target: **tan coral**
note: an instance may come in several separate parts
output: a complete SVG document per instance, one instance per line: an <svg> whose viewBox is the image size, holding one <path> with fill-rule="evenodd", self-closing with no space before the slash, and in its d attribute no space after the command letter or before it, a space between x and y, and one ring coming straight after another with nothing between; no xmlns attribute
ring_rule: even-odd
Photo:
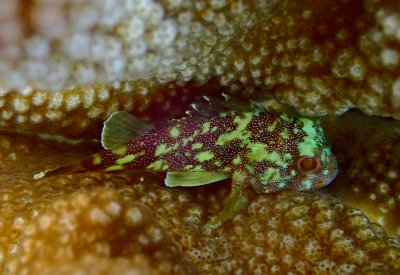
<svg viewBox="0 0 400 275"><path fill-rule="evenodd" d="M40 91L29 89L24 90L24 94L14 92L6 93L0 93L0 127L4 129L15 129L38 133L56 134L74 138L99 138L103 123L113 112L121 110L131 112L138 117L150 119L156 121L162 118L185 114L183 108L193 101L199 93L199 88L192 85L181 86L176 84L170 84L160 85L153 81L137 81L133 82L117 82L110 86L96 85L92 87L78 88L60 93L55 93L47 91ZM171 105L181 107L171 111Z"/></svg>
<svg viewBox="0 0 400 275"><path fill-rule="evenodd" d="M100 189L89 192L77 192L64 199L55 200L47 211L42 212L32 223L27 224L21 238L21 243L14 259L8 265L8 273L13 274L34 274L38 273L51 274L55 271L65 274L86 271L84 274L106 273L121 272L126 275L134 271L138 274L143 271L147 274L155 273L166 274L170 273L183 274L196 274L195 268L182 260L177 248L172 242L165 231L154 219L149 209L141 204L130 201L118 195L115 190ZM97 266L96 261L103 262Z"/></svg>
<svg viewBox="0 0 400 275"><path fill-rule="evenodd" d="M169 240L168 234L182 252L185 259L193 263L201 271L206 273L223 274L230 272L274 272L281 274L291 271L301 273L313 272L318 273L335 269L345 272L391 272L400 267L400 251L398 239L387 237L382 227L369 221L361 211L346 206L332 197L315 193L285 193L278 195L253 195L247 209L217 230L212 231L203 227L209 216L221 209L223 200L229 193L229 184L219 183L199 188L166 188L163 184L163 175L141 173L105 175L101 173L70 175L33 181L31 176L40 169L54 167L64 162L62 156L66 156L72 161L87 153L96 151L96 147L84 151L80 145L59 144L53 141L41 141L32 137L10 136L0 138L4 157L14 153L12 159L4 158L2 163L12 167L13 174L2 172L0 189L2 225L1 229L3 257L3 264L7 265L10 271L20 272L25 268L43 268L50 273L57 268L66 273L73 271L91 272L90 264L99 259L104 263L96 266L98 271L113 272L131 270L152 271L156 268L171 268L170 264L159 266L153 264L149 267L145 262L153 257L145 253L140 258L146 264L138 264L137 258L127 256L136 246L129 242L141 235L127 234L141 228L146 232L154 226L168 235L162 235L167 247L155 245L162 255L176 255L169 259L183 268L189 266L177 264L176 249ZM138 203L146 204L153 212L139 211L144 215L129 215L136 221L142 221L138 217L147 217L146 223L128 224L122 214L115 216L111 213L128 213L131 208L141 208ZM117 243L118 249L112 250L115 238L126 241ZM60 255L59 260L46 265L50 258ZM72 254L63 254L67 251L76 251ZM47 161L41 165L38 160ZM149 234L155 238L159 234ZM50 253L40 253L44 249Z"/></svg>
<svg viewBox="0 0 400 275"><path fill-rule="evenodd" d="M276 98L297 108L301 113L311 115L330 113L340 114L352 107L357 107L367 114L376 114L387 116L396 114L389 102L396 86L400 62L396 61L400 51L400 43L382 33L382 22L387 17L397 18L400 13L398 7L391 10L385 1L379 2L380 9L376 10L368 6L372 3L366 2L364 12L360 7L363 1L320 1L316 3L308 1L298 1L303 4L301 9L287 9L258 24L241 38L239 45L234 48L235 56L228 84L239 91L249 85L257 89L262 88L272 90ZM373 41L378 36L382 41ZM385 60L392 62L386 66ZM390 45L390 49L384 47Z"/></svg>
<svg viewBox="0 0 400 275"><path fill-rule="evenodd" d="M99 0L68 3L63 2L51 3L37 1L12 3L0 2L5 23L0 27L0 55L4 61L0 69L1 83L9 89L23 89L26 85L36 89L58 90L85 85L108 84L118 81L127 81L150 78L156 76L161 81L182 80L187 81L195 78L203 82L209 79L213 69L213 62L227 57L231 54L226 48L236 37L238 33L254 24L269 13L275 2L261 4L257 1L184 1L154 0L124 1L120 0L110 1ZM217 61L219 67L222 61Z"/></svg>
<svg viewBox="0 0 400 275"><path fill-rule="evenodd" d="M305 0L288 3L284 1L276 6L272 4L262 6L258 1L225 1L183 2L163 1L159 4L149 0L142 3L147 3L149 9L156 7L164 11L164 20L172 20L178 34L170 41L168 35L159 39L169 40L172 53L166 57L160 52L145 52L143 57L160 61L153 71L149 66L140 70L146 77L127 71L113 78L113 72L104 76L103 66L99 66L94 79L82 82L90 85L106 83L110 76L113 80L126 81L154 77L159 83L193 81L202 84L212 80L216 90L223 87L233 92L238 92L248 96L261 89L264 93L273 93L277 98L294 106L304 114L341 113L352 107L358 107L365 113L397 117L398 109L400 49L398 37L400 10L390 1L320 1L316 3ZM98 17L89 28L82 21L70 22L71 18L82 16L87 12L85 1L64 12L62 5L42 10L39 2L33 2L33 11L60 14L67 19L62 28L79 31L79 24L83 24L89 37L99 29L100 35L105 35L107 28ZM141 35L146 36L146 31L152 32L153 25L145 10L136 9L130 14L121 15L124 5L111 11L118 15L115 20L116 36L106 37L112 43L127 39L136 39L132 33L140 29L125 21L142 18L145 30ZM17 69L16 74L22 74L20 78L3 76L3 81L20 80L19 84L26 82L34 88L35 81L45 81L51 77L42 78L38 76L27 82L29 72ZM71 61L78 75L87 76L92 74L79 73L80 62L98 64L88 56L88 60ZM38 35L44 35L48 30L43 26L36 26L33 19L32 31L37 31ZM52 51L55 56L72 54L56 47ZM57 91L57 86L48 84L35 86ZM128 58L129 54L123 46L120 52L121 58ZM15 62L27 62L26 58L13 56ZM23 35L18 44L29 44ZM71 85L82 83L76 79ZM110 59L117 60L109 51ZM3 69L7 74L13 69ZM85 49L85 42L78 50ZM52 62L51 57L43 62ZM65 40L69 43L68 38L56 37Z"/></svg>
<svg viewBox="0 0 400 275"><path fill-rule="evenodd" d="M340 270L344 273L363 273L368 270L376 272L383 271L390 272L399 268L400 260L400 248L397 239L387 239L382 228L376 224L371 224L361 211L347 207L331 197L316 194L298 193L285 193L277 196L260 195L253 199L247 209L243 213L236 216L233 220L214 232L206 234L201 248L195 247L190 250L189 257L205 270L212 273L223 273L237 271L238 267L256 274L274 273L279 274L298 273L303 274L312 272L316 274L329 274L334 270ZM218 259L219 265L214 264L214 259ZM213 256L210 261L210 247ZM213 200L212 196L208 196L207 200ZM214 199L220 200L217 195Z"/></svg>
<svg viewBox="0 0 400 275"><path fill-rule="evenodd" d="M177 91L187 90L193 92L195 85L205 85L195 90L205 93L219 93L223 91L249 97L262 93L272 94L278 99L295 107L303 114L341 113L352 107L358 107L365 113L397 117L399 87L398 62L399 43L397 38L399 11L388 1L376 2L346 1L321 1L317 4L307 1L300 1L296 4L259 7L257 3L216 1L195 3L187 2L176 5L172 2L166 1L161 3L166 11L175 14L181 34L174 42L179 49L179 63L173 71L154 73L152 79L132 81L134 77L106 85L100 80L94 85L84 86L58 93L33 89L33 85L14 93L3 88L0 93L0 127L11 128L65 135L72 137L98 137L101 124L113 110L128 110L139 116L145 116L161 108L156 106ZM67 12L73 14L79 10L77 6ZM55 86L45 86L51 90L56 90ZM124 24L123 32L130 32ZM150 105L155 107L148 112ZM72 124L74 130L68 130ZM364 3L364 9L359 8Z"/></svg>
<svg viewBox="0 0 400 275"><path fill-rule="evenodd" d="M142 116L151 115L169 104L168 100L174 92L186 97L185 89L193 91L193 86L181 89L182 84L193 79L198 83L205 83L213 76L214 63L226 66L230 65L223 60L233 54L227 48L238 33L255 24L258 16L268 14L271 8L271 4L236 1L213 1L207 2L181 1L137 1L132 5L123 1L112 2L113 7L101 8L105 1L98 0L92 9L88 9L89 2L82 1L73 4L65 10L65 3L44 4L40 1L22 2L18 5L2 2L4 13L5 26L18 28L22 25L32 33L16 32L10 34L1 27L0 35L17 35L13 38L7 37L0 41L0 57L6 61L0 69L0 80L5 86L0 92L0 127L7 128L30 130L34 132L57 134L72 137L98 138L100 132L101 124L113 111L120 110L132 111L135 115ZM111 65L121 58L132 63L119 73L106 72L116 67ZM50 72L32 76L42 70L22 70L25 63L40 63L43 70ZM139 55L132 55L132 48L140 51L141 47L135 47L143 39L144 51ZM152 40L156 39L163 46L154 48ZM110 12L105 19L98 16L103 12ZM67 35L63 36L63 33L77 34L76 39ZM93 53L77 57L76 55L86 51ZM70 87L78 86L84 84L92 84L70 90ZM158 25L161 21L169 24L171 28L162 25ZM23 17L15 20L20 10ZM9 54L15 51L21 53L15 56ZM58 70L50 69L56 63ZM147 112L150 105L154 107L151 112ZM52 94L58 90L62 90L61 94ZM17 93L9 88L19 88ZM179 33L170 37L168 33ZM77 47L69 40L76 41ZM134 34L142 29L141 34ZM54 32L59 28L62 32ZM136 69L135 64L142 67Z"/></svg>
<svg viewBox="0 0 400 275"><path fill-rule="evenodd" d="M341 117L327 117L321 119L333 147L334 152L339 158L340 173L338 179L330 186L323 190L352 206L362 209L370 219L381 224L390 235L400 236L400 218L398 214L400 210L399 200L400 196L399 181L400 177L399 170L400 141L398 135L400 128L398 121L375 117L365 117L359 113L353 111Z"/></svg>

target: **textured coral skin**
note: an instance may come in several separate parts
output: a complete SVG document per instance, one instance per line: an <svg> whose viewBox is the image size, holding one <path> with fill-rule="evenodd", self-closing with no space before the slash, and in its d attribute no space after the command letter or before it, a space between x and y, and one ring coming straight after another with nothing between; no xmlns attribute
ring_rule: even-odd
<svg viewBox="0 0 400 275"><path fill-rule="evenodd" d="M155 121L163 119L183 116L190 103L200 98L200 88L190 83L183 86L174 83L162 85L151 82L137 81L133 82L116 83L112 86L97 85L87 88L79 88L61 93L56 93L48 91L38 91L28 90L22 95L18 93L10 93L0 96L0 128L22 130L34 133L43 133L59 135L71 138L97 139L100 135L103 123L114 111L121 110L132 112L135 116Z"/></svg>
<svg viewBox="0 0 400 275"><path fill-rule="evenodd" d="M33 182L32 174L76 160L100 150L99 144L87 143L73 146L13 133L0 135L0 256L1 272L32 274L39 270L51 274L57 271L66 274L79 271L83 274L138 273L197 273L311 274L359 273L364 274L396 274L400 271L398 149L398 126L395 122L350 115L346 117L329 117L320 119L327 130L341 169L338 180L318 193L286 193L268 196L254 196L248 208L220 228L211 232L201 228L208 216L218 212L230 185L188 189L170 189L163 186L163 174L101 174L67 175ZM103 121L115 110L125 110L156 121L182 114L187 103L198 98L200 93L218 94L224 91L246 98L259 94L270 94L294 107L303 114L340 114L355 106L367 114L400 118L400 87L399 70L400 12L397 0L308 1L300 0L293 4L279 6L260 6L263 1L167 1L157 1L164 10L163 20L175 20L178 31L168 46L169 53L163 54L155 48L139 56L162 62L144 68L145 75L128 77L102 62L93 80L90 70L96 60L83 60L78 56L69 57L61 48L51 47L44 61L50 64L54 56L61 58L76 69L61 86L31 79L30 71L21 70L24 86L16 87L5 81L4 68L0 68L0 127L9 130L26 130L36 133L48 133L83 139L98 138ZM25 54L13 55L14 51L3 51L3 46L14 43L29 48L26 39L41 32L35 26L29 12L39 12L48 1L22 1L9 9L0 8L0 59L18 63L30 60ZM162 244L155 241L150 254L145 243L131 243L142 238L140 233L129 235L122 231L155 228ZM145 216L143 223L132 225L118 215L111 215L117 207L113 202L120 206L123 214L135 207ZM70 10L56 7L48 12L69 10L73 22L86 11L78 2ZM125 21L118 29L117 35L132 38ZM41 226L48 216L54 217L47 235ZM3 32L13 24L23 25L23 32ZM73 217L85 217L69 224L75 225L70 228L61 225ZM126 243L112 252L114 237ZM115 61L111 50L104 62ZM41 255L38 248L48 248L49 254ZM93 202L90 206L75 203L81 200ZM147 29L149 35L156 26L149 24ZM1 5L18 2L0 0ZM104 22L95 27L101 32ZM72 32L77 25L67 25ZM55 80L49 74L44 80ZM120 52L124 58L131 54ZM91 232L98 234L89 238Z"/></svg>
<svg viewBox="0 0 400 275"><path fill-rule="evenodd" d="M50 274L55 270L65 273L79 271L85 274L122 272L157 272L165 274L179 271L185 274L205 273L222 274L229 272L294 274L303 274L311 272L328 274L338 271L346 273L394 273L400 266L400 243L397 238L389 237L381 226L370 221L362 211L347 206L333 197L316 193L284 193L276 195L253 195L249 206L240 214L217 230L212 231L202 228L208 216L219 211L224 197L229 193L229 184L213 185L200 188L165 188L162 183L164 175L139 173L106 175L101 173L62 176L34 181L29 177L40 167L47 168L59 165L64 161L63 156L69 161L80 158L84 153L97 150L96 146L59 144L53 141L45 141L31 137L3 136L0 140L3 167L12 163L13 174L7 174L3 169L0 189L2 225L1 229L3 258L2 265L10 274L35 274L39 269ZM91 265L97 261L102 261L100 265Z"/></svg>
<svg viewBox="0 0 400 275"><path fill-rule="evenodd" d="M399 146L399 135L400 125L398 121L375 117L371 118L365 117L360 113L352 111L339 118L335 117L327 117L321 118L322 125L328 129L327 134L332 142L332 146L338 154L341 168L341 172L334 186L327 187L326 191L350 205L362 209L370 219L383 225L388 233L392 235L400 236L399 197ZM333 127L339 123L340 127ZM348 140L353 140L349 145Z"/></svg>
<svg viewBox="0 0 400 275"><path fill-rule="evenodd" d="M14 259L9 262L8 269L9 274L39 273L52 274L52 272L67 274L80 271L92 274L100 273L104 274L136 272L135 274L167 273L182 274L195 274L195 267L184 262L178 250L162 227L154 219L149 209L142 204L130 201L128 196L119 196L114 189L96 189L91 191L78 191L62 199L55 200L47 211L40 214L24 231L21 237L21 246ZM100 265L95 264L100 260Z"/></svg>
<svg viewBox="0 0 400 275"><path fill-rule="evenodd" d="M145 82L146 89L157 98L162 84L171 82L184 83L191 81L202 85L211 81L215 89L224 89L249 96L260 90L265 94L272 94L277 98L295 107L304 114L342 113L351 107L358 107L365 113L398 118L400 83L398 71L400 67L400 11L396 1L364 1L360 0L344 1L317 1L300 0L295 2L280 1L277 6L271 4L262 6L259 1L182 1L162 1L155 6L164 11L163 20L176 22L164 30L166 37L154 36L155 26L143 10L138 9L118 19L111 26L101 21L94 20L90 26L70 22L71 18L85 17L85 3L77 4L65 11L61 6L43 8L39 1L23 2L20 8L29 12L16 23L23 24L31 31L3 42L0 57L10 62L0 72L3 84L2 94L12 90L12 85L6 81L15 79L27 85L17 88L23 95L31 89L64 90L79 83L87 85L102 84L101 90L133 91L135 95L143 91L139 78L152 79ZM8 125L24 122L32 126L40 120L57 119L78 104L74 98L62 98L60 106L50 107L47 100L44 109L56 109L58 114L48 113L44 110L32 114L24 105L30 105L31 98L27 96L25 104L19 104L17 93L13 93L0 103L6 112L2 114L2 121L8 121ZM69 19L60 23L67 33L77 34L77 37L53 37L49 26L35 23L35 14L41 11L48 16L62 15ZM136 55L131 56L131 45L137 42L135 27L127 27L140 16L146 32L136 34L146 39L148 46L140 58ZM50 70L60 56L66 59L69 74L43 75L37 75L39 70L29 70L30 66L38 66L38 62ZM89 117L84 123L96 122L95 116L100 111L89 102L82 111ZM105 41L103 59L96 59L96 51L87 40L96 42L100 38ZM129 104L123 107L114 96L102 103L104 108L130 109ZM38 46L36 38L47 45L45 54L37 56ZM55 81L67 85L58 88L50 81L65 76L62 80ZM127 60L121 72L115 63L121 59ZM69 47L68 38L82 46L77 49ZM18 8L8 9L10 18L15 18L12 13L18 14ZM126 81L139 80L139 87L134 83L126 89ZM88 51L87 57L74 56L84 50ZM84 97L86 93L84 88L74 91ZM154 9L152 0L142 1ZM115 36L106 35L111 29L115 31ZM160 45L165 48L165 52L157 52ZM14 68L18 76L8 75ZM34 7L23 9L26 2ZM125 9L122 4L113 11ZM27 45L22 49L17 45ZM141 76L138 71L147 73ZM88 77L82 80L76 77Z"/></svg>

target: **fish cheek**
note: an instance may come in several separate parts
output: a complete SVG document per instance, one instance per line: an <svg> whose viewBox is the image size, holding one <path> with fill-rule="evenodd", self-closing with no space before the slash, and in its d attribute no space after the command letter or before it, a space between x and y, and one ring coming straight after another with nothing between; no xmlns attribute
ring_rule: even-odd
<svg viewBox="0 0 400 275"><path fill-rule="evenodd" d="M290 187L290 190L299 191L307 191L319 188L317 184L324 184L321 182L324 182L324 178L320 172L299 172L299 176L298 176L295 181L294 179Z"/></svg>
<svg viewBox="0 0 400 275"><path fill-rule="evenodd" d="M291 185L291 177L281 177L275 181L269 181L258 180L254 181L252 185L254 190L258 193L268 194L271 193L275 193L293 189L292 188Z"/></svg>

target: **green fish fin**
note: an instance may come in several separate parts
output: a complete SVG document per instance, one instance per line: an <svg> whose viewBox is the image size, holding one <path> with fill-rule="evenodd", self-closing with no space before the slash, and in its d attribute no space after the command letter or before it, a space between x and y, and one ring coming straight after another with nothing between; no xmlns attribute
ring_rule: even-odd
<svg viewBox="0 0 400 275"><path fill-rule="evenodd" d="M127 112L123 111L119 111L111 114L109 118L105 121L102 132L101 137L101 142L103 146L106 150L113 150L118 149L124 146L129 142L153 128L152 124L146 121L137 118Z"/></svg>
<svg viewBox="0 0 400 275"><path fill-rule="evenodd" d="M234 168L232 175L232 187L230 195L224 200L224 205L222 211L215 216L211 217L210 221L205 225L214 229L220 226L225 222L232 218L248 205L247 187L250 186L251 180L244 166L241 164Z"/></svg>
<svg viewBox="0 0 400 275"><path fill-rule="evenodd" d="M215 216L211 217L210 221L205 225L212 228L216 228L220 226L225 222L229 220L238 213L244 208L248 205L248 199L245 191L240 188L237 188L232 190L230 194L224 201L224 206L222 211Z"/></svg>
<svg viewBox="0 0 400 275"><path fill-rule="evenodd" d="M45 170L38 173L33 176L33 179L36 180L47 177L57 176L69 174L75 174L82 173L90 171L96 171L102 169L102 167L100 163L97 164L93 163L93 156L67 165Z"/></svg>
<svg viewBox="0 0 400 275"><path fill-rule="evenodd" d="M212 172L168 172L165 181L165 185L169 187L175 187L180 186L191 187L204 185L215 182L223 180L230 177L224 173Z"/></svg>

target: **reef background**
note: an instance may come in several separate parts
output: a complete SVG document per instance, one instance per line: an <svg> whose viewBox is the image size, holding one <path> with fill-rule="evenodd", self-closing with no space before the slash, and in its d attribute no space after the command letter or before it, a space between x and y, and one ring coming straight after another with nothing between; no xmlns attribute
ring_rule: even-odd
<svg viewBox="0 0 400 275"><path fill-rule="evenodd" d="M255 1L211 0L207 1L145 0L48 1L44 0L14 1L0 0L0 125L3 130L0 136L0 255L1 271L10 274L43 274L80 272L84 274L225 273L290 274L394 274L400 271L400 138L400 56L400 2L395 0L289 1ZM341 167L339 177L328 187L315 192L254 195L247 209L217 230L209 231L202 228L209 215L218 211L229 190L229 182L197 188L170 189L163 186L164 174L134 173L69 175L33 181L32 174L74 161L102 149L93 139L99 138L103 121L114 111L125 110L137 116L155 121L183 116L190 103L205 95L219 96L222 91L246 101L272 98L293 107L302 115L314 116L323 126ZM84 140L76 145L62 137Z"/></svg>

